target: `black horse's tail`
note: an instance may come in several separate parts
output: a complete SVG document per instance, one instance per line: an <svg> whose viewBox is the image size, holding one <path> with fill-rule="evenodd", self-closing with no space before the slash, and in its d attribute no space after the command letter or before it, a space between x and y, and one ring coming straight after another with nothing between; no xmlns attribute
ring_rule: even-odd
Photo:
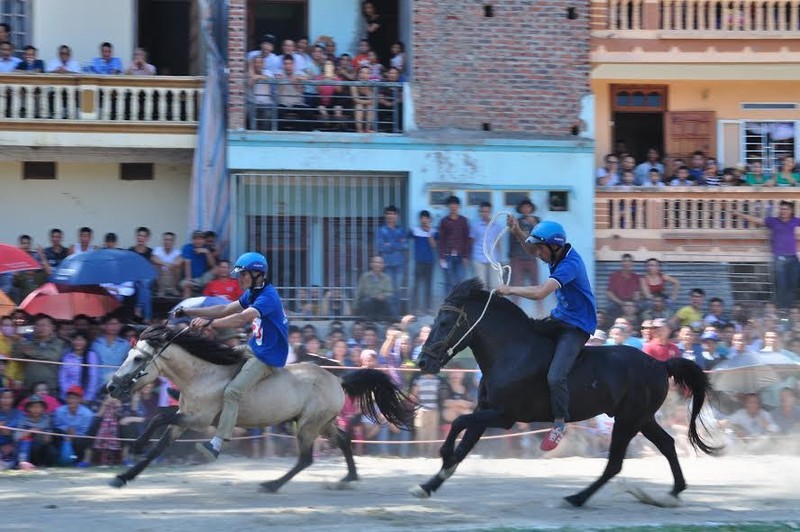
<svg viewBox="0 0 800 532"><path fill-rule="evenodd" d="M697 431L697 420L711 387L708 377L698 365L692 361L681 358L673 358L666 361L666 367L669 375L674 378L676 385L683 390L692 394L691 414L688 433L689 442L695 448L707 454L715 454L721 449L711 445L703 440ZM701 425L704 425L701 418Z"/></svg>
<svg viewBox="0 0 800 532"><path fill-rule="evenodd" d="M373 369L360 369L351 372L342 377L341 381L343 389L347 395L357 400L363 414L378 424L381 416L388 422L403 429L410 430L413 425L413 421L416 405L391 379L385 372Z"/></svg>

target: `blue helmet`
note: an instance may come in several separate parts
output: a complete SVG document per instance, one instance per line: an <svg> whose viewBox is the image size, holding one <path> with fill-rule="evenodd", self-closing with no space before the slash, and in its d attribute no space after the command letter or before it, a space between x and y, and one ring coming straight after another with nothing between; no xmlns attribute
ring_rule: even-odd
<svg viewBox="0 0 800 532"><path fill-rule="evenodd" d="M254 252L247 252L239 256L234 265L231 274L233 277L237 277L240 272L247 271L265 273L268 271L268 264L266 259L262 254Z"/></svg>
<svg viewBox="0 0 800 532"><path fill-rule="evenodd" d="M536 225L532 230L530 236L526 239L526 243L535 244L554 244L563 247L566 243L566 233L562 225L556 222L550 221L543 221Z"/></svg>

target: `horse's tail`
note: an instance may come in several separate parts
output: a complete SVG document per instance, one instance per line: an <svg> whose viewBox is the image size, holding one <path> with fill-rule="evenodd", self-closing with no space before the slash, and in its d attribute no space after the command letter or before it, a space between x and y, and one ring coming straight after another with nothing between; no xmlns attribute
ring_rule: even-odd
<svg viewBox="0 0 800 532"><path fill-rule="evenodd" d="M665 362L668 374L673 377L677 386L684 391L692 394L691 414L688 433L689 442L695 448L707 454L716 454L720 449L704 441L697 431L697 421L708 394L712 389L707 375L695 362L681 358L672 358ZM700 418L700 424L705 428L702 418Z"/></svg>
<svg viewBox="0 0 800 532"><path fill-rule="evenodd" d="M341 380L342 387L346 394L357 401L363 414L375 423L379 423L381 415L388 422L403 429L410 430L413 425L413 420L416 406L413 400L396 385L386 373L375 369L359 369L344 375Z"/></svg>

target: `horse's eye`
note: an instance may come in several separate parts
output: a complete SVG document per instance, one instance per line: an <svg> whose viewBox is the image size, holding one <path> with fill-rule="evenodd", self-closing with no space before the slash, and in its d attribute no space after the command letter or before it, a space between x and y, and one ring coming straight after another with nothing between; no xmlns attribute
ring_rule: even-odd
<svg viewBox="0 0 800 532"><path fill-rule="evenodd" d="M141 355L139 355L134 357L134 362L135 362L139 363L144 361L145 360L143 356Z"/></svg>

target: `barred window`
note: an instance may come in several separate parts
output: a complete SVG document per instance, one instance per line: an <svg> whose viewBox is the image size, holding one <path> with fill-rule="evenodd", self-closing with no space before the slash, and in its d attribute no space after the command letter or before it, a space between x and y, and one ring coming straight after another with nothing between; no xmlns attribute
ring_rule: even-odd
<svg viewBox="0 0 800 532"><path fill-rule="evenodd" d="M19 50L26 45L31 44L30 40L31 36L31 22L30 17L32 0L0 0L0 22L8 24L11 28L11 41L15 46Z"/></svg>
<svg viewBox="0 0 800 532"><path fill-rule="evenodd" d="M754 162L761 162L765 173L770 174L780 170L781 160L788 155L794 156L796 148L795 138L796 134L795 122L791 121L780 122L776 121L752 122L744 122L743 135L743 141L745 158L748 165Z"/></svg>

